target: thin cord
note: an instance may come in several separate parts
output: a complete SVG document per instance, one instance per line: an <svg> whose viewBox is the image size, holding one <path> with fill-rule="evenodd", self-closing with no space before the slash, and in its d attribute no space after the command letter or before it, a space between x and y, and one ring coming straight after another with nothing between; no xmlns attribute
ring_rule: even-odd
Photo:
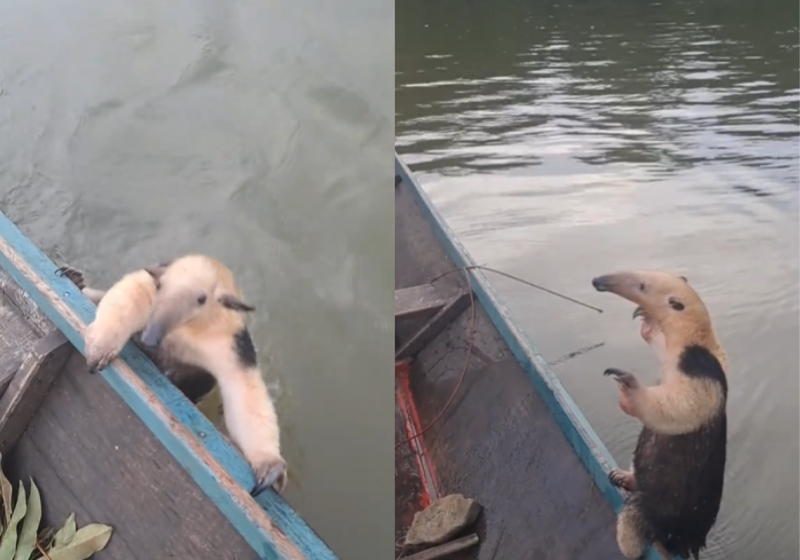
<svg viewBox="0 0 800 560"><path fill-rule="evenodd" d="M457 267L438 276L431 281L431 283L437 279L446 275L456 270L467 270L478 269L494 273L548 293L576 304L593 310L599 313L603 313L602 309L588 304L573 298L544 287L524 279L496 269L480 265L471 265L464 267Z"/></svg>

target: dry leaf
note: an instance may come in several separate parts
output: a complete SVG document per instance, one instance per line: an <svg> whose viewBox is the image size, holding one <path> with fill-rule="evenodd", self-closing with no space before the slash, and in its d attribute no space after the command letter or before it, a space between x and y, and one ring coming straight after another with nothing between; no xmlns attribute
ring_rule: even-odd
<svg viewBox="0 0 800 560"><path fill-rule="evenodd" d="M4 515L4 527L7 528L10 522L12 513L12 500L13 488L11 482L6 477L0 466L0 492L2 496ZM2 460L2 455L0 455L0 463Z"/></svg>
<svg viewBox="0 0 800 560"><path fill-rule="evenodd" d="M30 481L30 493L27 505L27 511L20 532L19 539L14 560L29 560L32 553L35 549L38 529L42 515L42 508L40 494L38 489L32 479Z"/></svg>
<svg viewBox="0 0 800 560"><path fill-rule="evenodd" d="M48 553L50 560L84 560L105 547L111 537L112 531L112 527L102 524L89 524L79 529L75 534L71 542L64 547Z"/></svg>
<svg viewBox="0 0 800 560"><path fill-rule="evenodd" d="M15 506L9 523L5 533L0 541L0 560L13 560L16 549L17 541L17 526L20 520L25 516L27 507L26 500L26 493L21 480L19 486L19 490Z"/></svg>
<svg viewBox="0 0 800 560"><path fill-rule="evenodd" d="M56 533L51 546L51 550L62 548L71 542L75 535L77 529L76 527L75 514L71 513L67 519L63 527Z"/></svg>

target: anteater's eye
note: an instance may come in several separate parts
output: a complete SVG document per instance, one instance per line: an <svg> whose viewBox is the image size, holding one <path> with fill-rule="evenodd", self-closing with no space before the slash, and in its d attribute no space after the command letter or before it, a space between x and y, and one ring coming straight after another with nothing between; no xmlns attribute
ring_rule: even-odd
<svg viewBox="0 0 800 560"><path fill-rule="evenodd" d="M647 286L643 283L641 283L639 287L640 291L645 291L646 287Z"/></svg>
<svg viewBox="0 0 800 560"><path fill-rule="evenodd" d="M207 296L204 294L202 295L200 295L197 299L197 301L199 305L203 305L206 301L207 300Z"/></svg>

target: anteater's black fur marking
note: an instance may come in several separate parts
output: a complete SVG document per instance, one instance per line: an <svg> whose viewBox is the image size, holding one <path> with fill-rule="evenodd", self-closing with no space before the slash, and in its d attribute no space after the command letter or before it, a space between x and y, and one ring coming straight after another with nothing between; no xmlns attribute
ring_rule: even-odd
<svg viewBox="0 0 800 560"><path fill-rule="evenodd" d="M723 394L727 398L728 387L726 375L718 359L705 347L697 345L690 345L685 348L680 357L678 367L683 373L689 377L696 378L706 378L718 382L722 386Z"/></svg>
<svg viewBox="0 0 800 560"><path fill-rule="evenodd" d="M257 366L257 360L256 351L251 337L247 328L244 327L234 335L234 348L241 365L246 368L252 368Z"/></svg>
<svg viewBox="0 0 800 560"><path fill-rule="evenodd" d="M710 423L694 432L675 436L658 434L646 428L640 433L633 460L637 489L625 500L640 511L648 528L644 536L661 542L670 553L686 558L692 556L697 560L701 549L705 548L707 535L716 521L723 492L726 455L727 421L724 407ZM727 397L727 382L720 361L705 347L694 345L686 347L680 358L679 367L685 375L696 378L703 377L718 382Z"/></svg>
<svg viewBox="0 0 800 560"><path fill-rule="evenodd" d="M132 339L137 348L145 354L193 404L197 404L214 389L216 382L215 378L205 369L180 362L173 359L163 348L151 349L142 344L140 338L142 333L136 333Z"/></svg>

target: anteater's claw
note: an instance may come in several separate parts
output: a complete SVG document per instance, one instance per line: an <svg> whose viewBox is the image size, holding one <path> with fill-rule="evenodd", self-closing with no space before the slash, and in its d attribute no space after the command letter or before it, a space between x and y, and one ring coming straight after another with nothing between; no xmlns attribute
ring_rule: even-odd
<svg viewBox="0 0 800 560"><path fill-rule="evenodd" d="M604 371L604 376L614 376L615 380L622 385L631 388L636 387L637 381L634 375L628 372L615 368L609 368Z"/></svg>
<svg viewBox="0 0 800 560"><path fill-rule="evenodd" d="M68 278L72 282L80 289L85 288L85 280L81 271L72 267L68 265L64 265L57 269L57 274L64 277Z"/></svg>
<svg viewBox="0 0 800 560"><path fill-rule="evenodd" d="M284 459L278 455L269 457L262 462L254 471L256 478L256 484L251 493L252 496L256 496L272 485L279 494L283 491L287 481L287 465Z"/></svg>

